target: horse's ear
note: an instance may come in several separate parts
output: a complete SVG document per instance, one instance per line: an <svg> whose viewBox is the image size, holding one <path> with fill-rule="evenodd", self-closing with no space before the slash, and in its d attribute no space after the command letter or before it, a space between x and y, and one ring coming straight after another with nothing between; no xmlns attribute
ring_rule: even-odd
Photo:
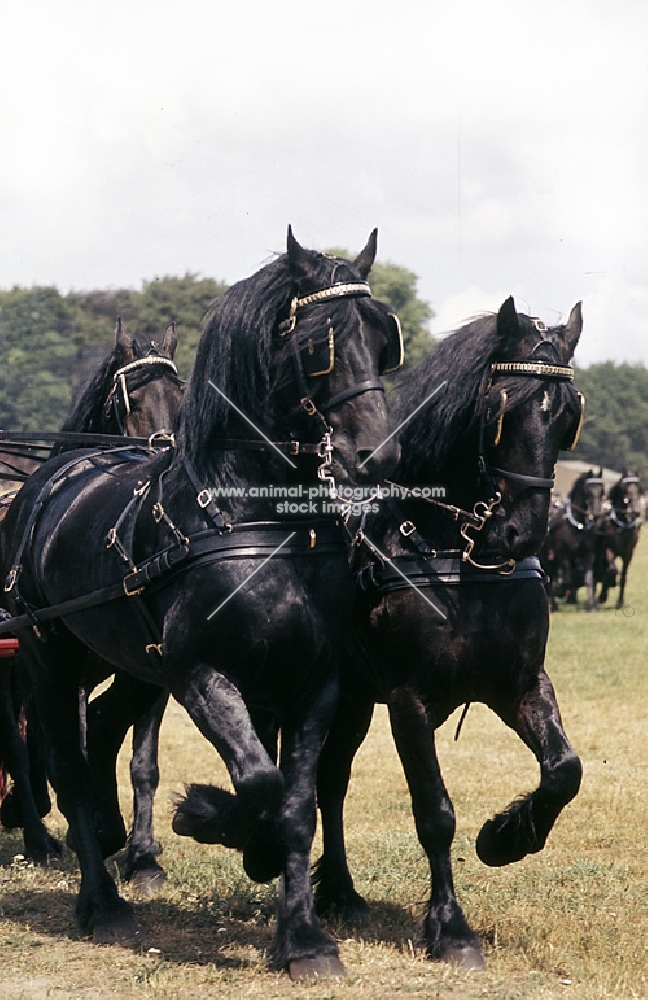
<svg viewBox="0 0 648 1000"><path fill-rule="evenodd" d="M515 306L513 297L510 296L502 305L499 310L497 316L497 330L499 335L502 340L517 340L521 334L519 321Z"/></svg>
<svg viewBox="0 0 648 1000"><path fill-rule="evenodd" d="M291 272L296 276L304 275L309 273L312 267L308 251L303 248L295 238L293 234L292 227L288 224L287 239L287 252L290 264Z"/></svg>
<svg viewBox="0 0 648 1000"><path fill-rule="evenodd" d="M366 280L374 263L377 251L377 241L378 231L376 227L372 232L365 247L356 258L354 263L364 280Z"/></svg>
<svg viewBox="0 0 648 1000"><path fill-rule="evenodd" d="M568 352L565 359L569 360L572 356L578 343L582 330L583 321L582 320L582 302L579 301L572 309L566 325L565 324L563 339Z"/></svg>
<svg viewBox="0 0 648 1000"><path fill-rule="evenodd" d="M115 344L117 351L121 354L122 364L127 364L132 362L135 358L135 354L133 341L126 332L121 316L118 315L115 332Z"/></svg>
<svg viewBox="0 0 648 1000"><path fill-rule="evenodd" d="M166 328L161 346L161 350L172 360L173 360L177 345L178 340L177 335L176 325L173 320Z"/></svg>

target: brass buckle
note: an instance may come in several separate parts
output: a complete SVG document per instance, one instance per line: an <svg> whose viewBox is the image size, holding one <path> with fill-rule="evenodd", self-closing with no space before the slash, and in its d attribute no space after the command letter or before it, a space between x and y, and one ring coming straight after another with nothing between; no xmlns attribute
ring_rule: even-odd
<svg viewBox="0 0 648 1000"><path fill-rule="evenodd" d="M130 597L136 596L143 592L145 588L144 586L140 586L140 587L134 590L129 590L127 585L130 578L138 572L137 568L136 568L124 578L123 583L123 588L125 596Z"/></svg>
<svg viewBox="0 0 648 1000"><path fill-rule="evenodd" d="M300 441L291 441L289 444L289 454L292 456L298 456L300 451Z"/></svg>
<svg viewBox="0 0 648 1000"><path fill-rule="evenodd" d="M308 397L304 397L299 401L304 407L308 416L313 416L317 413L317 409L315 405L312 400Z"/></svg>
<svg viewBox="0 0 648 1000"><path fill-rule="evenodd" d="M161 446L166 443L169 443L171 447L176 448L175 435L173 434L163 430L161 431L157 431L151 434L148 439L148 448L152 451L155 449L156 445Z"/></svg>

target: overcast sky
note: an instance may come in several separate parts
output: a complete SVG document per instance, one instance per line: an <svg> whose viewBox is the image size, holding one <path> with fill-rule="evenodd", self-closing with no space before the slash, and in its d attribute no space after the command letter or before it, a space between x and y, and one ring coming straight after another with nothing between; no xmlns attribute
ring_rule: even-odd
<svg viewBox="0 0 648 1000"><path fill-rule="evenodd" d="M495 309L512 292L518 308L551 324L566 316L576 300L584 301L585 326L577 361L648 361L648 0L413 0L330 3L305 0L6 0L2 13L0 75L0 287L55 283L60 290L140 286L143 279L189 271L231 282L256 271L273 252L284 250L287 222L307 247L361 249L372 227L379 228L379 259L405 265L419 276L419 293L437 313L431 329L437 334L484 310Z"/></svg>

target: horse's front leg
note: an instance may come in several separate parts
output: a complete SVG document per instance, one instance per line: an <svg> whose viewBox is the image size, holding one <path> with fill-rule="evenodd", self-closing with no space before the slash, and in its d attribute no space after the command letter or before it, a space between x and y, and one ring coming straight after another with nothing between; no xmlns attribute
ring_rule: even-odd
<svg viewBox="0 0 648 1000"><path fill-rule="evenodd" d="M372 696L365 701L341 697L333 724L326 737L319 762L317 778L317 796L322 822L323 853L314 867L315 902L318 914L325 916L332 916L355 922L366 922L369 916L369 909L364 899L356 892L348 866L344 838L343 811L354 758L370 727L374 706Z"/></svg>
<svg viewBox="0 0 648 1000"><path fill-rule="evenodd" d="M484 966L480 941L467 922L454 892L450 850L455 831L454 810L441 776L435 745L435 728L419 696L408 687L394 690L388 702L391 725L397 749L403 765L410 792L417 833L429 861L431 876L431 892L425 923L426 948L431 958L455 962L465 968L478 969Z"/></svg>
<svg viewBox="0 0 648 1000"><path fill-rule="evenodd" d="M624 555L622 558L622 566L619 584L619 591L616 608L621 610L624 606L624 596L628 570L630 559Z"/></svg>
<svg viewBox="0 0 648 1000"><path fill-rule="evenodd" d="M280 885L276 936L273 959L276 967L287 969L292 979L311 979L317 976L344 976L346 971L339 959L337 945L322 929L315 911L311 884L310 855L316 823L315 789L318 763L322 746L334 714L338 693L337 679L329 679L322 683L315 697L310 697L306 713L302 703L291 709L282 725L281 766L285 781L285 794L280 816L277 824L285 849L285 865Z"/></svg>
<svg viewBox="0 0 648 1000"><path fill-rule="evenodd" d="M588 556L586 561L585 576L585 584L587 591L587 610L591 612L597 610L596 589L594 568L595 554L594 549Z"/></svg>
<svg viewBox="0 0 648 1000"><path fill-rule="evenodd" d="M174 832L182 836L189 836L202 843L215 843L244 851L259 829L272 828L282 804L285 780L255 730L247 707L239 689L232 681L207 664L199 664L188 672L170 669L169 684L172 694L185 708L202 735L216 748L226 766L236 793L209 785L189 785L185 798L178 802L172 824ZM270 880L282 871L284 860L283 849L277 853L268 851L263 861L264 875Z"/></svg>
<svg viewBox="0 0 648 1000"><path fill-rule="evenodd" d="M530 853L536 853L542 849L559 814L568 802L578 794L582 775L582 764L565 735L553 686L543 668L539 673L535 686L514 702L489 705L506 724L515 731L533 752L540 765L541 779L538 788L521 799L517 799L505 810L486 822L477 837L476 847L479 857L486 865L499 866L518 861Z"/></svg>

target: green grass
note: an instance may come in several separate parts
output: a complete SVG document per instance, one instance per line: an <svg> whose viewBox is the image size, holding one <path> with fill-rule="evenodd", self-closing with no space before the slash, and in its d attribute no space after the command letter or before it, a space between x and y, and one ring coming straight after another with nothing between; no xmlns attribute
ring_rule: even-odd
<svg viewBox="0 0 648 1000"><path fill-rule="evenodd" d="M505 869L486 869L475 856L474 839L485 819L538 783L537 766L528 750L484 706L472 706L457 744L453 740L457 714L440 730L439 751L443 773L457 811L457 833L453 848L456 891L471 924L486 941L487 970L470 974L427 961L420 947L420 924L429 890L427 864L415 834L406 787L383 709L378 710L369 736L356 761L346 812L349 856L357 887L370 903L371 921L362 930L331 924L348 971L348 979L303 986L268 971L267 957L273 934L276 887L253 885L244 875L238 855L175 837L170 830L171 799L189 780L227 783L222 764L177 705L164 720L161 755L162 785L157 800L156 829L165 849L161 859L170 877L164 892L154 900L134 900L143 939L132 947L97 948L79 936L74 920L74 899L79 886L75 856L67 852L60 870L44 872L15 857L23 853L20 836L4 831L0 835L0 998L136 997L365 998L455 997L462 998L647 997L648 991L647 737L648 733L648 546L641 542L630 572L626 615L608 607L592 615L569 607L552 616L547 666L556 688L567 732L585 764L580 796L562 813L544 851ZM120 757L120 785L126 813L130 805L126 750ZM62 818L55 812L47 823L60 838L65 833Z"/></svg>

